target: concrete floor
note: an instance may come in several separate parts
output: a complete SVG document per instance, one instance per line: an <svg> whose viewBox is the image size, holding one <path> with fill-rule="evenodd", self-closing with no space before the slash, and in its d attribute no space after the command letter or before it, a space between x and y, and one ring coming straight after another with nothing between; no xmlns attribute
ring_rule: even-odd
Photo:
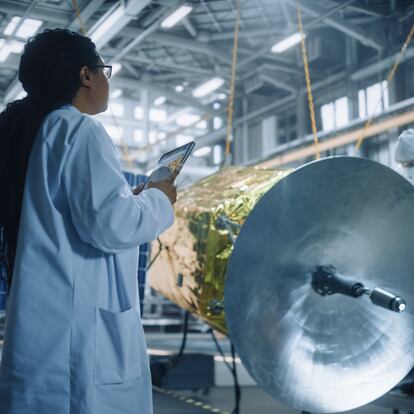
<svg viewBox="0 0 414 414"><path fill-rule="evenodd" d="M183 414L187 413L196 414L203 414L215 412L219 414L230 414L234 406L234 396L232 387L213 387L208 395L202 395L202 393L194 393L187 391L180 391L174 392L172 397L154 390L154 414ZM274 400L259 388L252 386L242 387L242 395L240 407L240 414L300 414L301 411L288 407ZM354 410L343 412L343 414L393 414L393 409L372 404ZM409 410L400 410L398 414L406 414ZM199 408L206 405L211 407L207 409ZM414 403L411 402L413 411L414 409Z"/></svg>

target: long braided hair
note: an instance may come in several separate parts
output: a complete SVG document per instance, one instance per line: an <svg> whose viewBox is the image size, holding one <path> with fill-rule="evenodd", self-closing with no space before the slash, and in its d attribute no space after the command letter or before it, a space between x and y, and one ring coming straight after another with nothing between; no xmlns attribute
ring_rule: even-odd
<svg viewBox="0 0 414 414"><path fill-rule="evenodd" d="M71 103L81 85L80 72L82 67L87 66L90 70L94 70L98 64L99 57L94 44L89 38L67 30L58 29L52 30L47 29L33 37L27 42L20 61L18 77L24 89L28 93L26 97L8 104L4 111L0 113L0 262L5 266L8 285L11 283L18 237L19 225L27 166L33 142L44 119L50 112L62 105Z"/></svg>

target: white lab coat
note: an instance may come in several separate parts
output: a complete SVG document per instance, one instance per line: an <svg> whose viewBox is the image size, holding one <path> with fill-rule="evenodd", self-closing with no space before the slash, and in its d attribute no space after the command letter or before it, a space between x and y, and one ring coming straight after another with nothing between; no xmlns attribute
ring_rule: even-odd
<svg viewBox="0 0 414 414"><path fill-rule="evenodd" d="M157 189L146 190L137 196L133 195L121 172L113 144L101 125L67 104L47 116L34 143L28 166L12 287L8 298L5 339L0 371L0 414L152 414L152 393L148 360L144 335L140 319L137 280L138 245L152 240L173 223L173 210L167 197Z"/></svg>

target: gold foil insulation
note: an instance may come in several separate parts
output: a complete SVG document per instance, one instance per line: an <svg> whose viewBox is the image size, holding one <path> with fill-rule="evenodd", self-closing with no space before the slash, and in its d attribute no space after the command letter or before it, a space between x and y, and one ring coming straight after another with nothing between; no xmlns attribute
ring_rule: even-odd
<svg viewBox="0 0 414 414"><path fill-rule="evenodd" d="M198 315L216 329L225 334L227 333L224 312L224 290L227 262L232 252L234 243L245 220L259 199L282 178L289 174L291 170L267 170L254 167L226 167L216 174L208 177L179 193L175 207L176 219L174 225L160 237L161 246L155 241L152 247L152 257L159 253L150 270L150 282L152 287L179 306Z"/></svg>

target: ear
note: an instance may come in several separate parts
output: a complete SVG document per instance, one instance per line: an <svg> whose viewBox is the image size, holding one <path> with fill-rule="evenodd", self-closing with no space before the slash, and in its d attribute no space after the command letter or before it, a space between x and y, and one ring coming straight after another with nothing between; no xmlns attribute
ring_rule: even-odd
<svg viewBox="0 0 414 414"><path fill-rule="evenodd" d="M90 71L88 67L87 66L83 66L80 71L80 74L79 74L82 85L86 87L90 87L91 86L91 82Z"/></svg>

